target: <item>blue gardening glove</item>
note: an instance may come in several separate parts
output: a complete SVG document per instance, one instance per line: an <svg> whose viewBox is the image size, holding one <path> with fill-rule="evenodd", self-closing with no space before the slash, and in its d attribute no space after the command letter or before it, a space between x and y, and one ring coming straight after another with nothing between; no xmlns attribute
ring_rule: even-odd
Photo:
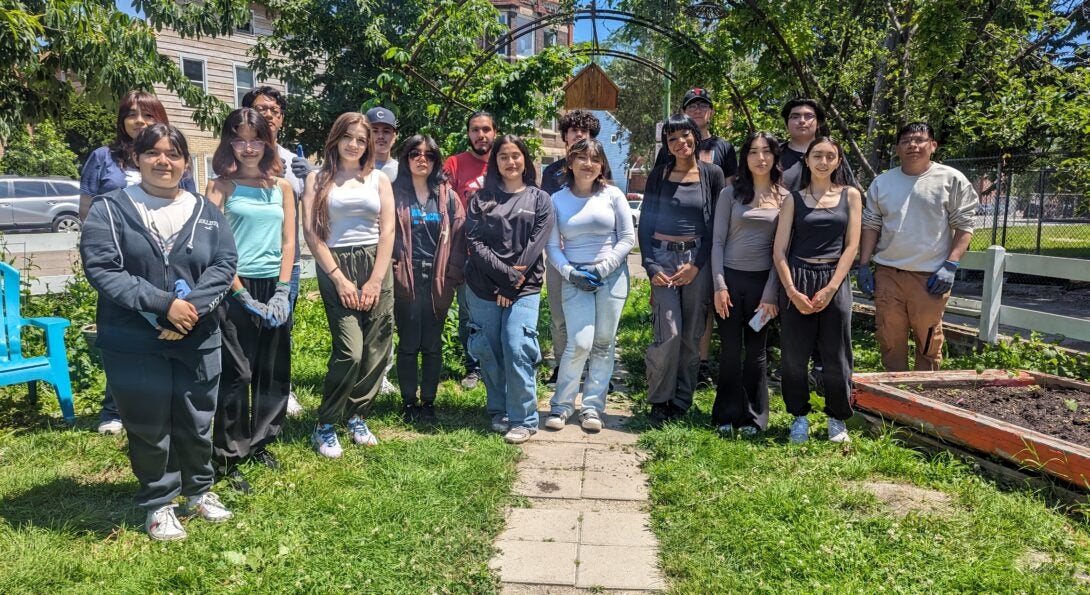
<svg viewBox="0 0 1090 595"><path fill-rule="evenodd" d="M290 290L290 284L282 283L278 283L274 294L270 299L266 306L267 314L267 326L271 328L276 328L286 323L290 317L291 313Z"/></svg>
<svg viewBox="0 0 1090 595"><path fill-rule="evenodd" d="M594 292L603 285L598 279L596 274L581 270L576 269L570 274L569 281L579 289L588 292Z"/></svg>
<svg viewBox="0 0 1090 595"><path fill-rule="evenodd" d="M602 283L603 275L599 270L597 265L590 265L583 264L579 265L575 265L575 270L583 272L593 275L595 281L599 283L599 287Z"/></svg>
<svg viewBox="0 0 1090 595"><path fill-rule="evenodd" d="M869 264L860 264L857 268L856 275L858 286L861 292L868 297L873 296L875 291L875 281L874 274Z"/></svg>
<svg viewBox="0 0 1090 595"><path fill-rule="evenodd" d="M191 289L188 284L184 279L178 279L175 283L175 294L178 299L184 299L191 293Z"/></svg>
<svg viewBox="0 0 1090 595"><path fill-rule="evenodd" d="M268 321L268 313L267 306L258 301L244 288L233 296L245 310L251 314L254 318L254 322L259 326Z"/></svg>
<svg viewBox="0 0 1090 595"><path fill-rule="evenodd" d="M306 177L314 168L307 159L301 156L297 156L292 159L290 168L295 177L301 180L305 179Z"/></svg>
<svg viewBox="0 0 1090 595"><path fill-rule="evenodd" d="M955 273L960 263L948 260L943 263L942 267L930 276L927 282L927 286L930 294L937 295L941 295L951 290L955 279Z"/></svg>

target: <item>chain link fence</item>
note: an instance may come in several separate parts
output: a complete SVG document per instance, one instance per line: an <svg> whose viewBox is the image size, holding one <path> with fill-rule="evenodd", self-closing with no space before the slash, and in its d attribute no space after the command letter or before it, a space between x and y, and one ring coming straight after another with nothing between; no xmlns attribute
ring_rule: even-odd
<svg viewBox="0 0 1090 595"><path fill-rule="evenodd" d="M945 159L943 163L960 170L968 177L980 195L980 204L977 210L975 231L970 249L976 251L995 245L1003 246L1007 251L1061 257L1090 259L1090 167L1069 165L1061 156L1045 154Z"/></svg>

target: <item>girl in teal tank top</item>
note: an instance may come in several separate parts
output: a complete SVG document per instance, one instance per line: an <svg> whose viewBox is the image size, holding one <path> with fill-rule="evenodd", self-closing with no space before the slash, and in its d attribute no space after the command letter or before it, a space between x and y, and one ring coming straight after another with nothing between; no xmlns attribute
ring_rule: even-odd
<svg viewBox="0 0 1090 595"><path fill-rule="evenodd" d="M219 177L208 182L207 197L224 211L239 250L238 267L230 298L225 301L226 319L223 324L222 377L213 434L213 453L219 477L228 479L231 486L246 493L249 487L237 464L251 458L275 470L280 465L268 447L278 436L285 416L290 386L290 347L291 321L290 281L296 250L295 201L290 183L280 177L282 164L275 150L272 134L261 114L246 107L231 113L226 119L219 144L213 156L213 169Z"/></svg>

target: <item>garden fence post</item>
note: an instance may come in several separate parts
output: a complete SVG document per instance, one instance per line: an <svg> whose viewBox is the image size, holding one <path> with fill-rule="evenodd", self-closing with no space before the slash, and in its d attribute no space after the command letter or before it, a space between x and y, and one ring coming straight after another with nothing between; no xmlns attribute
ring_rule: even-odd
<svg viewBox="0 0 1090 595"><path fill-rule="evenodd" d="M1005 249L1001 246L993 245L984 252L985 261L984 270L984 275L978 338L985 342L994 344L997 340L1000 320L1000 313L1005 263Z"/></svg>

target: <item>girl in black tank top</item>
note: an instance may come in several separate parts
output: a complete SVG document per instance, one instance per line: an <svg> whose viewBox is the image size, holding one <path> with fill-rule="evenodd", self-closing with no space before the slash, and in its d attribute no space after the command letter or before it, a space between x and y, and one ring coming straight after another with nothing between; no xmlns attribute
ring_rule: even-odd
<svg viewBox="0 0 1090 595"><path fill-rule="evenodd" d="M810 433L807 415L810 411L808 373L809 360L816 347L822 362L830 441L848 442L847 430L843 422L853 414L849 399L852 368L851 330L851 289L846 280L857 254L861 225L862 199L858 189L848 185L842 149L829 137L819 137L811 143L803 159L806 169L802 172L801 191L793 193L793 199L783 204L774 244L774 262L782 284L781 305L782 335L782 391L788 411L795 416L790 435L792 443L806 442Z"/></svg>

